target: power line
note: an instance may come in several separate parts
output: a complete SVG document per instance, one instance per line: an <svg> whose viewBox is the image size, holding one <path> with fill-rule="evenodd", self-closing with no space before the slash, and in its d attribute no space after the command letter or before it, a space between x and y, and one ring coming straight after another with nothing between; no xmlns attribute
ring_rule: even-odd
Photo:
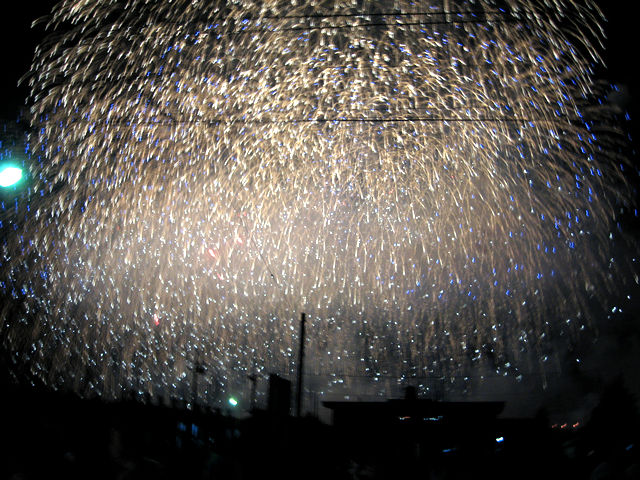
<svg viewBox="0 0 640 480"><path fill-rule="evenodd" d="M193 119L183 120L166 119L157 121L151 120L136 121L132 120L107 120L73 119L70 123L81 121L97 125L153 125L158 126L189 125L248 124L285 124L308 123L435 123L519 123L542 122L558 123L575 122L584 123L585 119L580 119L566 116L566 117L545 118L507 117L502 118L490 117L461 118L457 117L403 117L381 118L364 117L360 118L354 117L321 118L273 119L237 119L227 120L220 118L208 120Z"/></svg>
<svg viewBox="0 0 640 480"><path fill-rule="evenodd" d="M473 23L477 24L484 23L506 23L521 22L522 20L505 11L497 10L482 11L477 9L476 11L428 12L415 12L411 13L397 12L340 13L332 14L279 15L268 15L237 20L239 22L254 22L258 23L263 20L284 21L297 19L301 20L336 19L340 18L347 19L351 18L365 19L369 17L393 17L397 18L414 17L429 17L442 16L441 20L431 20L408 22L376 22L336 25L312 25L296 27L270 29L271 25L264 25L251 27L247 25L240 29L224 33L225 36L241 35L262 32L274 32L338 29L373 27L392 27L415 26L444 25ZM160 24L193 25L194 22L161 21ZM212 25L225 20L221 16L205 22ZM497 16L503 18L487 18L490 16ZM473 18L463 18L468 16L475 17ZM153 23L144 25L149 27ZM485 18L475 18L477 16Z"/></svg>
<svg viewBox="0 0 640 480"><path fill-rule="evenodd" d="M348 17L390 16L402 17L409 16L420 16L453 15L460 16L458 15L499 14L504 15L509 13L503 10L470 10L466 11L462 10L450 11L443 11L417 12L375 12L353 13L315 14L289 15L267 15L258 17L258 19L278 19L299 18L303 19L312 18L325 18Z"/></svg>
<svg viewBox="0 0 640 480"><path fill-rule="evenodd" d="M478 19L458 20L449 20L433 21L393 23L382 22L374 23L364 23L337 25L309 26L296 27L268 30L267 31L275 33L279 32L292 31L325 30L349 29L369 27L393 27L416 26L445 25L455 24L480 23L506 23L519 22L514 18L508 19L494 20L486 19L482 21ZM264 31L264 29L258 30L242 30L230 32L228 35L232 35L250 33L255 33L258 31Z"/></svg>
<svg viewBox="0 0 640 480"><path fill-rule="evenodd" d="M434 382L451 379L460 380L470 380L510 379L514 380L519 376L525 377L546 378L562 378L567 373L558 370L543 372L522 372L518 371L507 374L494 372L475 375L469 374L439 374L407 375L403 376L388 374L382 374L378 375L374 374L355 374L332 372L334 373L314 373L304 372L305 377L343 379L341 378L374 380L377 381L391 380L398 381L423 381ZM283 371L273 372L283 376L289 375L290 372Z"/></svg>

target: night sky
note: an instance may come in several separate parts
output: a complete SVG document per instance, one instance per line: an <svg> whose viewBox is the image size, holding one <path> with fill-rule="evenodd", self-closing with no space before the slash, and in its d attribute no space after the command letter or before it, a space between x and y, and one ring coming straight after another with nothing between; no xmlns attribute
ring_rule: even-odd
<svg viewBox="0 0 640 480"><path fill-rule="evenodd" d="M635 395L640 395L640 382L636 373L640 371L640 329L638 325L639 302L633 297L624 307L626 313L614 316L612 321L602 326L595 341L575 345L575 350L567 353L567 357L581 359L573 368L566 368L561 381L551 382L554 387L542 393L536 392L530 408L523 411L527 414L542 404L564 410L573 419L581 419L596 404L603 385L622 374L631 390L636 385ZM28 71L33 50L43 36L43 26L33 30L29 28L32 20L49 12L55 1L35 1L15 2L12 15L5 18L5 27L2 31L3 61L1 119L3 124L15 121L24 105L28 89L26 85L17 86L18 79ZM638 31L636 18L624 9L613 7L613 2L602 0L601 4L608 21L605 25L607 36L605 57L609 67L597 73L600 77L619 87L619 91L611 95L609 100L630 113L632 119L631 126L635 146L638 138L638 121L634 121L638 114L638 79L634 53L638 45ZM475 398L496 400L501 394L506 401L526 402L531 392L521 387L515 391L506 386L503 391L481 391ZM625 214L623 227L635 235L638 231L638 219ZM488 389L501 388L498 384L492 383ZM507 411L516 414L523 412L515 408ZM634 163L638 165L636 155Z"/></svg>
<svg viewBox="0 0 640 480"><path fill-rule="evenodd" d="M2 109L0 113L0 117L6 120L12 120L16 118L19 111L24 107L26 96L28 92L28 86L24 84L18 87L18 80L28 72L35 47L41 40L44 28L38 27L31 29L33 20L49 13L55 2L41 0L39 1L17 2L12 9L12 13L6 16L6 26L1 31L3 50L2 56L4 65L1 83L3 93Z"/></svg>
<svg viewBox="0 0 640 480"><path fill-rule="evenodd" d="M57 2L50 0L31 0L23 2L16 2L12 7L11 13L7 18L7 23L0 33L2 37L4 68L2 79L2 91L6 93L2 106L0 118L13 119L17 111L24 106L28 89L26 85L17 86L20 77L28 72L34 49L42 37L45 28L41 25L32 30L31 25L34 19L48 14ZM632 113L637 112L638 94L638 75L631 53L638 46L638 35L633 16L629 15L628 8L604 0L599 2L608 22L604 25L607 35L605 56L607 63L606 79L625 87L619 97L619 102ZM636 132L638 122L634 122L633 127Z"/></svg>

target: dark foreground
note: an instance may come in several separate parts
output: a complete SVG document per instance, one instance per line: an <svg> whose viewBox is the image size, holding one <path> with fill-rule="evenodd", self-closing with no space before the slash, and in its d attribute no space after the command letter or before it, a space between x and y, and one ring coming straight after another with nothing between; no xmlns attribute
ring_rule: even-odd
<svg viewBox="0 0 640 480"><path fill-rule="evenodd" d="M272 412L256 410L247 418L239 419L219 411L160 406L133 400L114 403L80 399L71 395L9 388L3 392L2 424L3 448L0 478L17 479L61 478L66 479L250 479L259 478L290 479L366 479L391 478L458 479L481 478L504 479L554 478L571 479L640 478L638 454L636 412L604 405L592 417L592 421L582 428L550 428L543 418L524 420L495 419L489 422L451 421L416 407L409 411L406 403L395 403L411 414L397 416L394 409L375 410L351 405L345 418L336 419L335 425L327 425L311 417L297 418ZM431 412L439 404L422 402Z"/></svg>

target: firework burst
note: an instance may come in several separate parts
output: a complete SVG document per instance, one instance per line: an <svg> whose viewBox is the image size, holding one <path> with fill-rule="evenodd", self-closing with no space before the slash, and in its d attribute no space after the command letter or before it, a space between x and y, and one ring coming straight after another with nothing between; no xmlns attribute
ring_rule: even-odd
<svg viewBox="0 0 640 480"><path fill-rule="evenodd" d="M151 1L65 1L58 4L48 22L54 33L38 48L31 73L33 186L28 213L4 247L9 281L3 284L11 306L5 309L6 341L46 383L117 396L123 387L176 394L193 361L208 365L212 384L224 387L252 371L291 371L296 343L295 322L302 310L310 316L309 373L406 376L465 371L488 356L497 368L531 370L549 353L555 335L569 339L593 325L589 304L606 298L612 286L610 227L624 180L607 125L608 110L595 102L601 93L593 79L592 65L598 62L599 12L592 3L481 0L260 2Z"/></svg>

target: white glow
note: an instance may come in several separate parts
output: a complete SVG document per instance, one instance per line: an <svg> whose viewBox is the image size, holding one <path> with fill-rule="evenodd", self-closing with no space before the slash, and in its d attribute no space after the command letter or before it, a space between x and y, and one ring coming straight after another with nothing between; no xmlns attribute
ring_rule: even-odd
<svg viewBox="0 0 640 480"><path fill-rule="evenodd" d="M9 166L0 170L0 187L8 187L13 185L17 183L22 177L22 169L15 167Z"/></svg>

